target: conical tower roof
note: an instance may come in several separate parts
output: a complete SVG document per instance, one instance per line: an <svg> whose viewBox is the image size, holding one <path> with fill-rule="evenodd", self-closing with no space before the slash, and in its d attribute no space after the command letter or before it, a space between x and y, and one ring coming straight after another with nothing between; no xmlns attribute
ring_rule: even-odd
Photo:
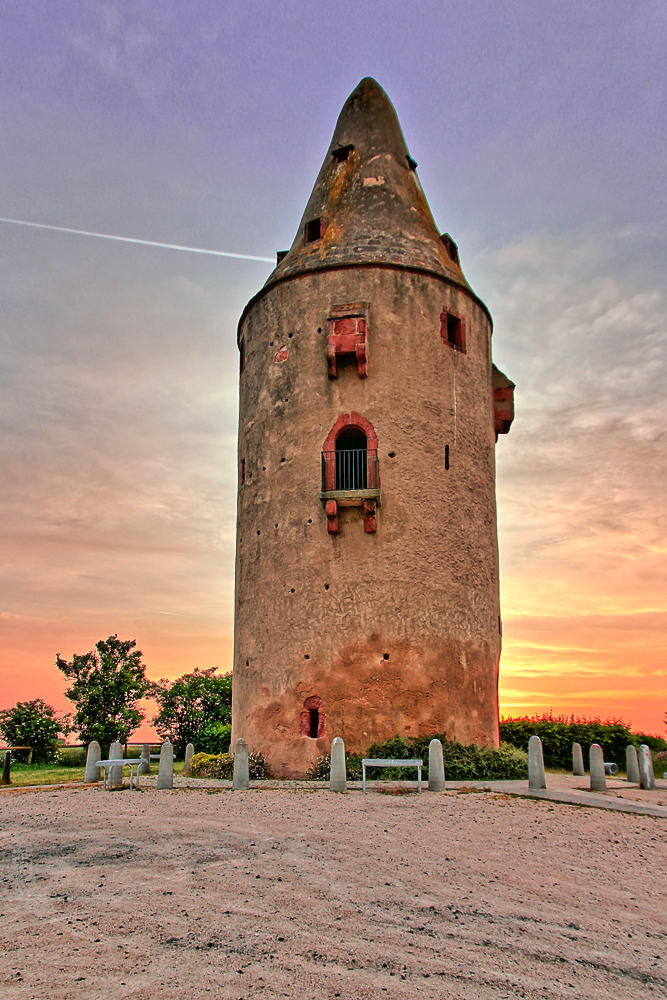
<svg viewBox="0 0 667 1000"><path fill-rule="evenodd" d="M416 163L411 158L394 108L383 89L373 78L365 78L349 97L339 117L332 140L292 246L267 280L264 290L278 282L306 272L334 268L369 265L399 266L434 273L469 290L459 265L456 246L448 236L440 236L416 173Z"/></svg>

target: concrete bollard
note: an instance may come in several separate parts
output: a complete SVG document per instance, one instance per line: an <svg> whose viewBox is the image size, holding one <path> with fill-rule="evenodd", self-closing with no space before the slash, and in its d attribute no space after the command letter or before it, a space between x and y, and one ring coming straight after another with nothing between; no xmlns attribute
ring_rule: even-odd
<svg viewBox="0 0 667 1000"><path fill-rule="evenodd" d="M11 750L6 750L4 757L2 775L0 781L0 785L11 785Z"/></svg>
<svg viewBox="0 0 667 1000"><path fill-rule="evenodd" d="M429 767L428 790L434 792L445 792L445 774L442 743L437 739L432 739L429 745Z"/></svg>
<svg viewBox="0 0 667 1000"><path fill-rule="evenodd" d="M98 741L91 741L88 746L87 751L84 778L84 783L95 783L99 781L100 775L100 768L96 766L101 757L101 749Z"/></svg>
<svg viewBox="0 0 667 1000"><path fill-rule="evenodd" d="M655 790L656 786L653 768L651 751L647 745L640 745L638 756L639 782L640 788L647 790Z"/></svg>
<svg viewBox="0 0 667 1000"><path fill-rule="evenodd" d="M150 774L150 745L146 743L142 745L140 756L142 762L138 768L138 774Z"/></svg>
<svg viewBox="0 0 667 1000"><path fill-rule="evenodd" d="M626 761L627 781L635 784L639 784L640 780L637 751L635 745L628 745L626 749Z"/></svg>
<svg viewBox="0 0 667 1000"><path fill-rule="evenodd" d="M580 744L575 742L572 747L573 767L573 775L578 776L584 776L585 774L582 749Z"/></svg>
<svg viewBox="0 0 667 1000"><path fill-rule="evenodd" d="M607 784L605 774L604 760L602 748L597 744L593 744L590 748L589 760L590 780L590 789L593 791L603 791L607 789Z"/></svg>
<svg viewBox="0 0 667 1000"><path fill-rule="evenodd" d="M529 739L528 750L529 760L528 764L529 772L529 789L535 790L546 789L546 779L544 767L543 756L542 741L538 736L534 735Z"/></svg>
<svg viewBox="0 0 667 1000"><path fill-rule="evenodd" d="M109 768L109 778L108 787L113 788L122 787L123 781L123 765ZM110 747L109 752L109 760L123 760L123 750L121 742L113 742Z"/></svg>
<svg viewBox="0 0 667 1000"><path fill-rule="evenodd" d="M336 737L332 742L331 747L331 757L329 789L333 792L347 792L345 749L344 741L340 737Z"/></svg>
<svg viewBox="0 0 667 1000"><path fill-rule="evenodd" d="M188 743L186 747L185 753L184 766L184 776L189 776L190 770L190 762L194 754L194 747L192 743Z"/></svg>
<svg viewBox="0 0 667 1000"><path fill-rule="evenodd" d="M157 789L173 789L173 746L168 740L161 745L158 775L157 780Z"/></svg>
<svg viewBox="0 0 667 1000"><path fill-rule="evenodd" d="M246 740L242 737L236 740L234 759L233 776L233 790L249 790L249 770L248 747Z"/></svg>

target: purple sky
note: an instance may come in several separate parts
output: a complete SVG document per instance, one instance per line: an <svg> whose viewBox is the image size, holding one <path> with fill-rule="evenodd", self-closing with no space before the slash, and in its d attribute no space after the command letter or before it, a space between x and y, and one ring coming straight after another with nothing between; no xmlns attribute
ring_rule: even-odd
<svg viewBox="0 0 667 1000"><path fill-rule="evenodd" d="M364 75L375 76L393 100L438 225L458 240L464 273L495 315L495 360L517 383L517 421L498 449L500 534L505 635L503 706L620 714L656 731L667 706L665 520L665 174L667 6L662 2L328 2L21 2L0 6L0 216L268 257L290 245L343 102ZM175 675L195 665L229 668L232 613L237 382L236 322L244 304L263 282L271 267L0 224L2 331L0 418L2 422L0 655L8 702L41 695L60 705L61 680L53 667L56 651L68 656L115 632L139 640L152 676Z"/></svg>

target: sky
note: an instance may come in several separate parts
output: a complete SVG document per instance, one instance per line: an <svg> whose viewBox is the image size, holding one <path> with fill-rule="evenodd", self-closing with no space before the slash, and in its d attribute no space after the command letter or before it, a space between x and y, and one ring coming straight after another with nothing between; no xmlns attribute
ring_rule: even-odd
<svg viewBox="0 0 667 1000"><path fill-rule="evenodd" d="M374 76L392 98L438 226L456 239L466 277L494 315L494 359L516 384L516 423L497 445L498 511L504 639L499 697L503 714L544 712L621 717L646 732L661 732L667 707L666 374L667 285L665 212L667 7L662 0L512 0L226 1L5 0L0 7L0 217L271 258L291 243L344 102L363 76ZM110 634L136 639L151 678L174 678L198 666L231 669L238 369L236 326L241 310L273 269L270 264L111 241L0 223L0 709L39 696L62 711L70 708L54 658L87 651Z"/></svg>

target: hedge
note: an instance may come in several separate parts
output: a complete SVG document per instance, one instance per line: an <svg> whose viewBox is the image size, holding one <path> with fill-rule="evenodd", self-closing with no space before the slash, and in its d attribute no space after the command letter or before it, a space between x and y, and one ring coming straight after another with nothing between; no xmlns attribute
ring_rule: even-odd
<svg viewBox="0 0 667 1000"><path fill-rule="evenodd" d="M616 762L621 769L625 770L626 750L628 745L640 746L643 742L655 751L667 750L667 742L661 737L632 732L629 726L620 719L602 720L598 718L555 716L551 713L529 717L500 718L500 738L506 743L526 751L531 736L538 735L542 741L545 766L572 770L572 745L575 741L581 744L585 762L591 745L595 743L601 745L606 762Z"/></svg>
<svg viewBox="0 0 667 1000"><path fill-rule="evenodd" d="M504 743L498 749L488 746L466 745L447 739L446 734L434 734L407 740L399 734L381 744L373 744L364 756L373 758L408 759L420 758L424 761L423 776L428 778L428 763L429 745L432 739L439 739L442 743L446 779L451 781L462 780L510 780L527 778L527 752ZM372 770L367 773L374 779L396 780L400 779L413 780L417 778L417 768L387 768L380 772ZM312 764L306 777L317 780L329 780L330 758L326 754ZM347 780L362 780L362 756L358 754L346 754Z"/></svg>
<svg viewBox="0 0 667 1000"><path fill-rule="evenodd" d="M198 753L192 756L190 763L190 776L229 780L233 779L234 756L225 753L216 755ZM249 755L249 774L250 780L263 780L271 778L272 774L265 757L260 753L252 751Z"/></svg>

